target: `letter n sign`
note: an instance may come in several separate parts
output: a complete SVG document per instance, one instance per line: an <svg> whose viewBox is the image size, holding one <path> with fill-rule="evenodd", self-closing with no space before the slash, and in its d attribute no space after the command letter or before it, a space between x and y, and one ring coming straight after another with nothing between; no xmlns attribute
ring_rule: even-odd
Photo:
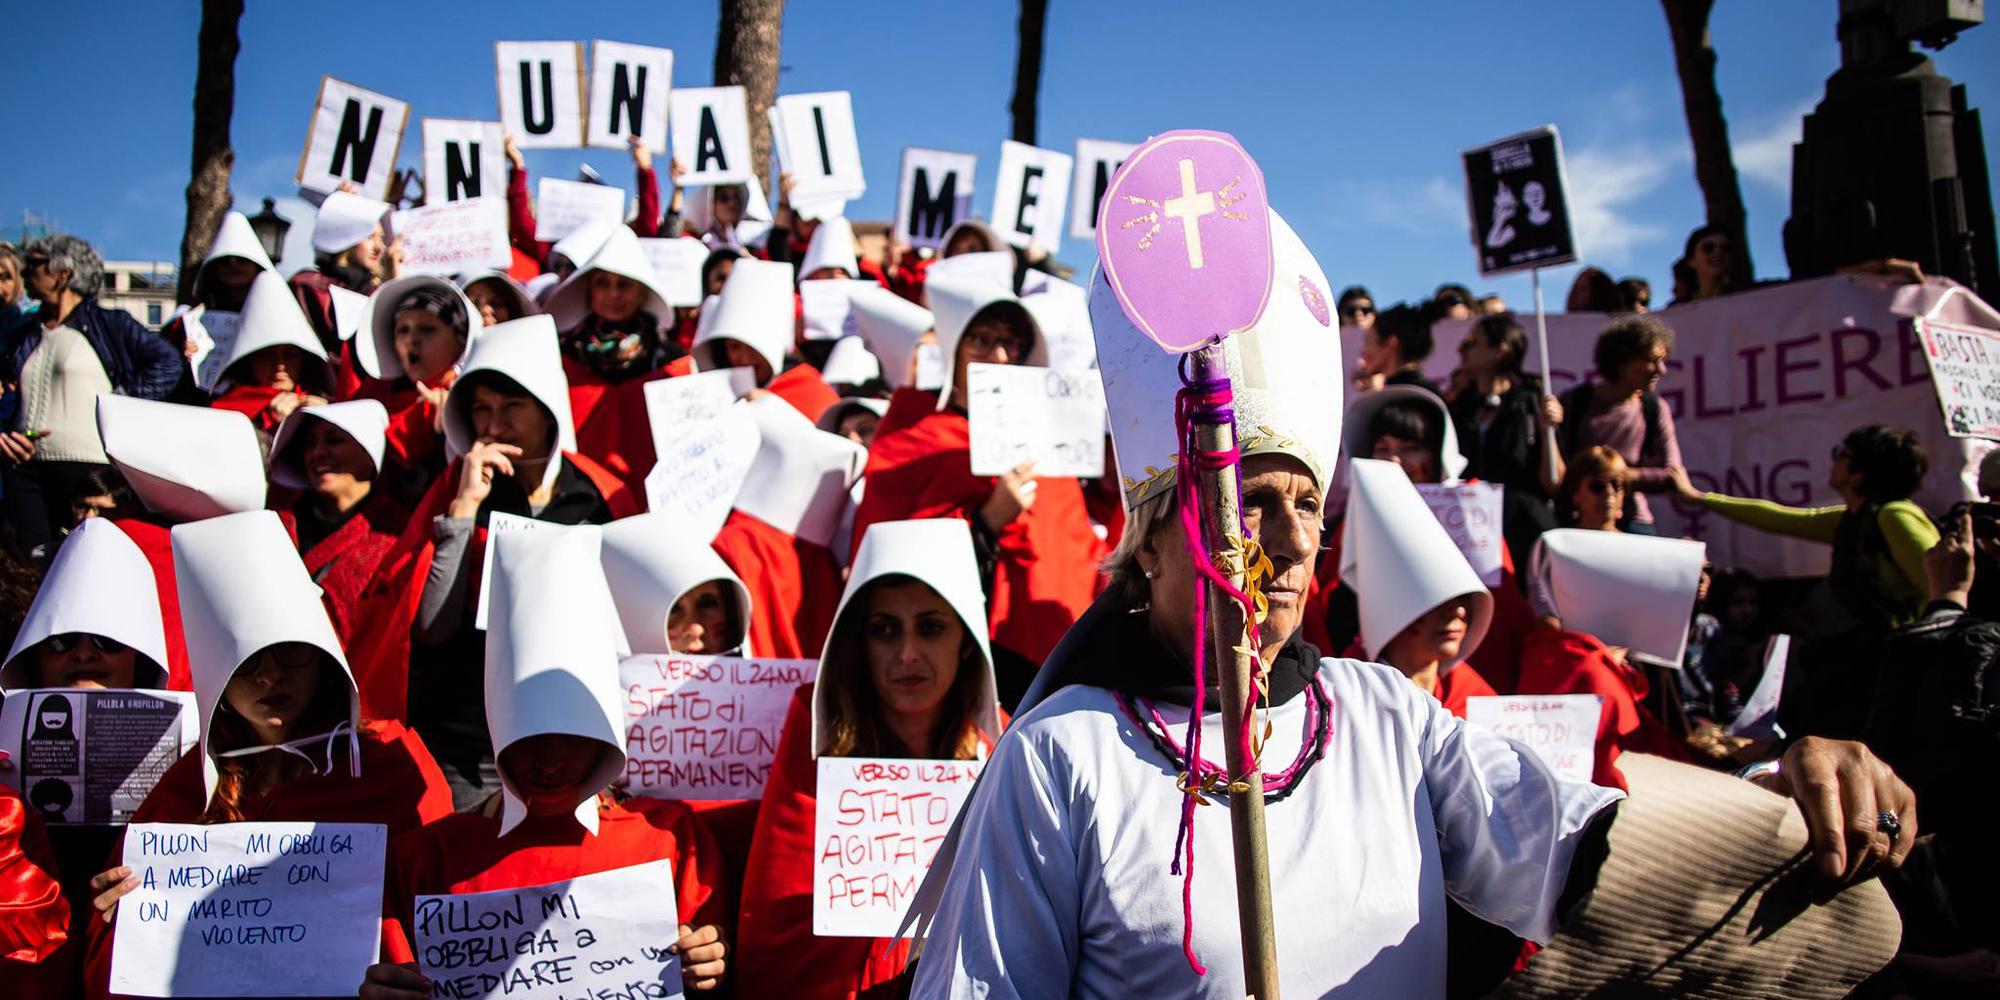
<svg viewBox="0 0 2000 1000"><path fill-rule="evenodd" d="M363 195L380 200L386 199L409 110L407 103L330 77L323 77L296 180L300 187L329 194L343 183L353 183Z"/></svg>

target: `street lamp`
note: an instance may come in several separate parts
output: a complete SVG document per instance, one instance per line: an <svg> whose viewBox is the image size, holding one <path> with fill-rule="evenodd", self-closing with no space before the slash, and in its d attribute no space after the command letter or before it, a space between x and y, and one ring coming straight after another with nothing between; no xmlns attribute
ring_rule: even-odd
<svg viewBox="0 0 2000 1000"><path fill-rule="evenodd" d="M274 199L266 196L262 201L262 210L256 215L250 217L248 221L274 266L281 262L283 245L291 223L274 211Z"/></svg>

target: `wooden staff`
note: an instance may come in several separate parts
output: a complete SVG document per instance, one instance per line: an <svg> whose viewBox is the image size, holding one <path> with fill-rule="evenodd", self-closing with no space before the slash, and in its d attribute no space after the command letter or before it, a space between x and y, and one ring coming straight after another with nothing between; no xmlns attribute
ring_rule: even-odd
<svg viewBox="0 0 2000 1000"><path fill-rule="evenodd" d="M1231 784L1244 787L1228 795L1246 991L1257 1000L1277 1000L1279 993L1261 767L1257 759L1245 759L1239 735L1259 653L1249 645L1241 605L1219 587L1204 580L1197 584L1209 587L1208 608L1213 663L1219 672L1223 714L1226 774ZM1218 547L1208 554L1211 561L1240 593L1245 583L1238 466L1234 462L1198 476L1203 536ZM1209 453L1231 452L1236 446L1234 426L1227 421L1197 423L1194 430L1198 451ZM1199 381L1228 379L1224 346L1219 342L1199 349L1191 359L1190 374Z"/></svg>

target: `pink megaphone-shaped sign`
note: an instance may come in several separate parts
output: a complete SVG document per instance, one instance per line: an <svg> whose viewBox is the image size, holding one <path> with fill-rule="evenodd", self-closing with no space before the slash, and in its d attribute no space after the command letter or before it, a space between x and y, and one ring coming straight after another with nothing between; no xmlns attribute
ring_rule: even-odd
<svg viewBox="0 0 2000 1000"><path fill-rule="evenodd" d="M1096 229L1100 266L1123 311L1140 330L1171 353L1185 353L1252 327L1263 315L1274 268L1266 190L1259 168L1231 135L1213 131L1179 130L1157 135L1133 151L1113 177L1102 200Z"/></svg>

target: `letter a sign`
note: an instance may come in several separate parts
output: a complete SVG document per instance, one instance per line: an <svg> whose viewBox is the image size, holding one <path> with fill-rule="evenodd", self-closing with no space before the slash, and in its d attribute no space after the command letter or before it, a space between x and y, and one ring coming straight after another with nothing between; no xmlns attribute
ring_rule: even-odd
<svg viewBox="0 0 2000 1000"><path fill-rule="evenodd" d="M582 46L574 42L500 42L496 43L497 85L502 129L515 137L519 148L580 148L584 138Z"/></svg>
<svg viewBox="0 0 2000 1000"><path fill-rule="evenodd" d="M332 193L344 182L352 182L367 198L386 199L409 110L406 103L330 77L323 77L304 153L296 179L299 187L324 193Z"/></svg>

